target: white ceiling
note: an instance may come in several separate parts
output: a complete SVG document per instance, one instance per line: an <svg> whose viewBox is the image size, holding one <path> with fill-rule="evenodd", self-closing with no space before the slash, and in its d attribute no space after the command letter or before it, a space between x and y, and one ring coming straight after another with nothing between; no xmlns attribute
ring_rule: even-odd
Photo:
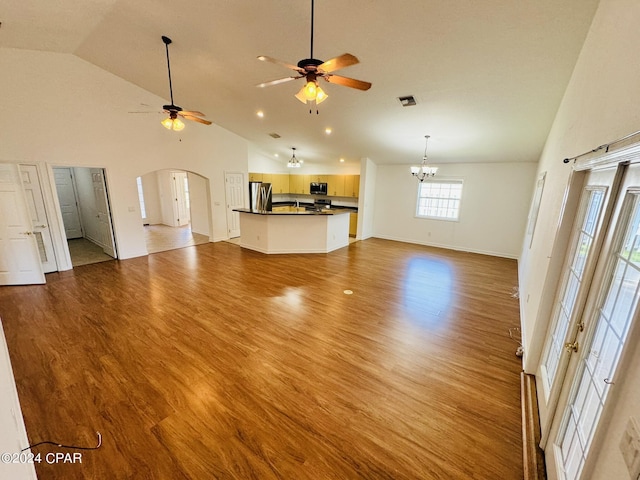
<svg viewBox="0 0 640 480"><path fill-rule="evenodd" d="M278 153L284 162L291 156L291 146L297 147L297 157L315 162L337 162L341 156L351 162L367 156L378 164L420 162L424 148L424 135L430 134L429 158L432 163L537 161L599 0L349 0L316 0L314 57L325 60L347 52L356 55L361 62L336 73L373 83L371 90L365 92L331 84L321 84L330 97L310 116L308 108L293 97L304 81L298 80L260 89L255 84L291 75L291 70L256 60L257 55L268 55L294 64L310 54L310 0L4 0L0 6L0 46L71 53L168 100L165 48L160 37L165 34L174 40L170 48L175 103L187 109L204 111L213 122L245 138L267 155ZM397 96L415 95L417 106L402 107ZM162 109L160 105L148 106L137 104L129 106L131 111ZM189 121L187 128L210 128ZM256 116L257 109L266 112L262 120ZM282 136L278 140L267 135L272 131ZM334 130L329 136L324 133L326 126Z"/></svg>

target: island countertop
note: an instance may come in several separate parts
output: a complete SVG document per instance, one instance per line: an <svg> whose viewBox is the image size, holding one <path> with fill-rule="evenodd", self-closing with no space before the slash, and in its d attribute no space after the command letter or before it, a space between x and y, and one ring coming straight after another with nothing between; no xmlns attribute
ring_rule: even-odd
<svg viewBox="0 0 640 480"><path fill-rule="evenodd" d="M249 249L268 254L307 253L328 253L339 248L347 247L349 243L349 236L350 210L337 208L325 209L319 211L307 210L302 207L290 207L288 211L262 211L242 208L234 210L239 212L240 230L240 246Z"/></svg>
<svg viewBox="0 0 640 480"><path fill-rule="evenodd" d="M304 207L289 206L288 210L274 211L266 211L254 209L242 208L232 210L242 213L247 213L259 215L305 215L303 216L312 215L335 215L349 213L353 213L353 210L345 208L334 208L318 210L308 210Z"/></svg>

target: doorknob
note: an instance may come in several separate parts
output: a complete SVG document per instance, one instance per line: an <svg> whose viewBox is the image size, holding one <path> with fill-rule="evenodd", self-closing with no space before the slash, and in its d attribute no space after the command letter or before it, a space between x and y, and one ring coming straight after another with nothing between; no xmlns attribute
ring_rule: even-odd
<svg viewBox="0 0 640 480"><path fill-rule="evenodd" d="M46 229L47 227L48 226L43 224L41 225L35 225L34 228L39 228Z"/></svg>
<svg viewBox="0 0 640 480"><path fill-rule="evenodd" d="M565 343L564 347L568 353L574 352L578 352L579 345L577 341L576 341L572 343Z"/></svg>
<svg viewBox="0 0 640 480"><path fill-rule="evenodd" d="M30 231L26 231L28 232L20 232L20 234L27 235L31 235L34 233Z"/></svg>

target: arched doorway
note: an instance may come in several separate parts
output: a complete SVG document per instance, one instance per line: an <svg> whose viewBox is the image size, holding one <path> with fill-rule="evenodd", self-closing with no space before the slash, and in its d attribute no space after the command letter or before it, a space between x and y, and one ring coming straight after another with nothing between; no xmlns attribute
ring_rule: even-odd
<svg viewBox="0 0 640 480"><path fill-rule="evenodd" d="M149 253L155 253L209 242L211 226L209 179L198 174L180 169L165 169L148 173L136 179L140 203L140 208L145 234L145 242Z"/></svg>

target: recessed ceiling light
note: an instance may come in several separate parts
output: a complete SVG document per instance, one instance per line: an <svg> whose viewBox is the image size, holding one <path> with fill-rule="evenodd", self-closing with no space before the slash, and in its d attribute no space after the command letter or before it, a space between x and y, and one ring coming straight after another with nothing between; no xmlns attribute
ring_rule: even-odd
<svg viewBox="0 0 640 480"><path fill-rule="evenodd" d="M325 132L328 136L329 135L332 133L332 129L330 127L326 127L328 128L325 128Z"/></svg>
<svg viewBox="0 0 640 480"><path fill-rule="evenodd" d="M261 110L260 110L256 112L256 114L259 118L263 118L264 116L264 112Z"/></svg>
<svg viewBox="0 0 640 480"><path fill-rule="evenodd" d="M276 153L273 155L277 158L280 156L278 155L280 154Z"/></svg>
<svg viewBox="0 0 640 480"><path fill-rule="evenodd" d="M345 159L343 158L341 158L339 159L340 163L344 163L345 161Z"/></svg>

